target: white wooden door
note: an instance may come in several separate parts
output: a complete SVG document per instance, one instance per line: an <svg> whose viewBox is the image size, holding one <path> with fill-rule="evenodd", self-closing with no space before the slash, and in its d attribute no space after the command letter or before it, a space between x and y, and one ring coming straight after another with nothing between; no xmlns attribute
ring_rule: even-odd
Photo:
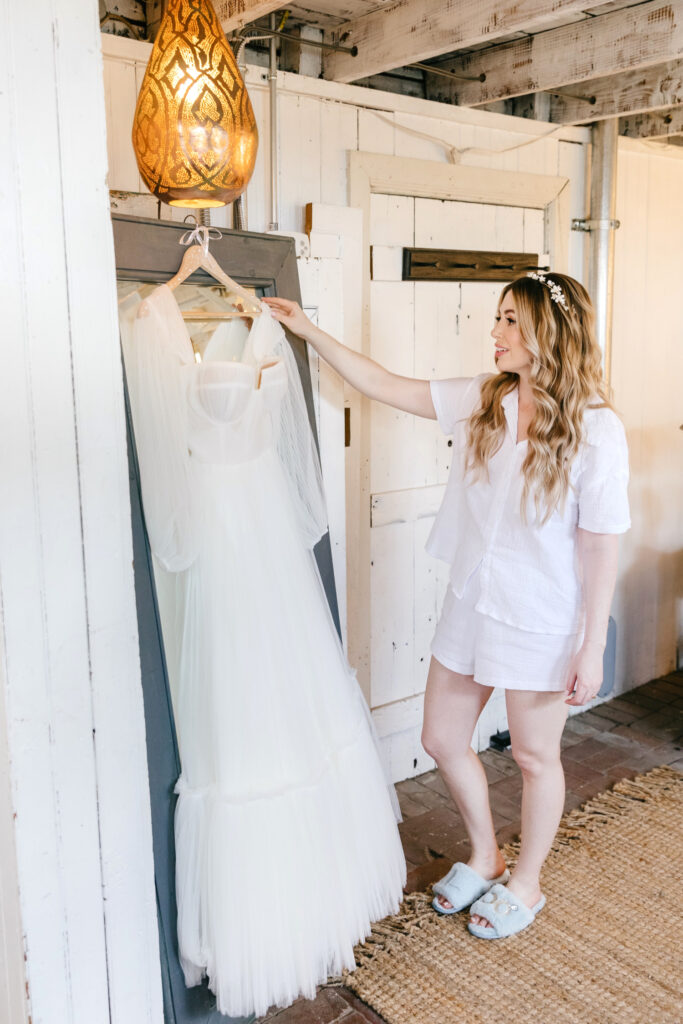
<svg viewBox="0 0 683 1024"><path fill-rule="evenodd" d="M425 554L424 546L442 497L450 465L451 447L437 425L373 402L370 417L371 560L370 581L370 692L373 715L396 781L434 767L420 744L423 696L430 656L429 647L446 587L448 567ZM375 194L371 202L371 234L373 277L371 285L371 357L397 373L424 378L471 376L494 368L491 330L501 283L402 282L401 277L401 249L405 246L514 251L542 254L544 242L543 211L518 208ZM490 734L506 726L503 693L496 692L482 716L474 740L477 749L488 747Z"/></svg>

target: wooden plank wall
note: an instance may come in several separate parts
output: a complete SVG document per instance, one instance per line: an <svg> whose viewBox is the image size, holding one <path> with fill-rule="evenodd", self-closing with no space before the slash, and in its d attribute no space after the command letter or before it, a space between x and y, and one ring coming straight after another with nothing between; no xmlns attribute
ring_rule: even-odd
<svg viewBox="0 0 683 1024"><path fill-rule="evenodd" d="M681 278L683 271L680 240L683 236L683 152L673 147L649 148L638 142L622 139L619 146L617 216L622 223L616 237L612 378L617 408L625 421L630 451L632 528L622 541L620 576L613 613L619 628L616 671L619 689L627 689L675 668L677 643L680 658L683 652L683 447L681 384L683 377L683 331L681 327Z"/></svg>
<svg viewBox="0 0 683 1024"><path fill-rule="evenodd" d="M9 897L0 914L0 948L9 950L7 972L15 967L18 942L21 966L0 984L0 1019L70 1024L76 1021L159 1024L162 1014L147 772L134 595L120 351L118 338L112 234L108 214L103 76L97 8L74 0L40 0L28 5L4 4L0 51L0 167L5 256L3 273L4 369L0 379L2 436L12 442L1 445L0 559L3 708L2 768L7 768L10 799L0 802L0 872ZM18 903L21 933L10 930ZM4 871L14 847L15 870ZM25 991L16 999L17 981Z"/></svg>
<svg viewBox="0 0 683 1024"><path fill-rule="evenodd" d="M347 639L346 531L345 524L346 516L344 426L344 392L342 379L309 348L309 356L328 517L329 530L342 636L345 646ZM298 260L298 265L303 307L308 315L321 329L334 333L343 329L343 296L342 259L338 256L305 257Z"/></svg>

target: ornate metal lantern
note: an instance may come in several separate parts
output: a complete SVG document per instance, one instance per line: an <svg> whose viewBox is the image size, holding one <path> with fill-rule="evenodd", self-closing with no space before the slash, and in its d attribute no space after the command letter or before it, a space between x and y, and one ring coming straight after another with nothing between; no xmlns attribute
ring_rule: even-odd
<svg viewBox="0 0 683 1024"><path fill-rule="evenodd" d="M235 200L245 189L253 172L258 144L258 133L251 103L231 49L209 0L169 0L168 8L161 23L139 94L133 124L132 140L140 173L151 192L170 205L196 208L222 206Z"/></svg>

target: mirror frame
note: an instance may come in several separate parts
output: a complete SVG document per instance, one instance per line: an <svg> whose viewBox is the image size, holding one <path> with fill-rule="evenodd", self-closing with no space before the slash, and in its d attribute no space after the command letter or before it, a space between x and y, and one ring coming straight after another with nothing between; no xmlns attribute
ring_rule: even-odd
<svg viewBox="0 0 683 1024"><path fill-rule="evenodd" d="M139 471L124 371L135 582L152 819L156 900L159 931L164 1014L165 1024L226 1024L232 1019L220 1014L206 982L189 990L185 985L178 955L176 924L174 818L175 803L174 786L181 771L154 579L152 556L144 524ZM261 289L264 295L282 295L301 302L294 240L288 237L220 229L223 237L211 242L211 251L226 273L241 284ZM162 284L176 273L184 252L178 240L188 229L188 224L112 214L117 280ZM340 627L329 534L325 534L315 547L315 556L338 635ZM286 331L301 378L311 430L319 448L306 343ZM212 277L201 270L187 279L190 284L216 284Z"/></svg>

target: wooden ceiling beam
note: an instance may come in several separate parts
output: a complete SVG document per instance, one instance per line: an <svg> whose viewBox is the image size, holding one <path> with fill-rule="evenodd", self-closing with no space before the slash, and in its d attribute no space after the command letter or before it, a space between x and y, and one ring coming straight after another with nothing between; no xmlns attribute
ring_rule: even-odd
<svg viewBox="0 0 683 1024"><path fill-rule="evenodd" d="M649 113L683 104L683 59L634 71L630 71L585 82L571 90L596 101L592 104L580 99L553 93L550 97L549 120L564 124L582 124L613 117Z"/></svg>
<svg viewBox="0 0 683 1024"><path fill-rule="evenodd" d="M683 105L677 107L652 113L642 114L621 118L619 124L620 134L631 138L646 139L655 139L666 142L667 137L683 133Z"/></svg>
<svg viewBox="0 0 683 1024"><path fill-rule="evenodd" d="M283 7L282 0L216 0L214 7L225 34L229 34L237 31L252 22Z"/></svg>
<svg viewBox="0 0 683 1024"><path fill-rule="evenodd" d="M569 93L584 93L577 84L605 75L648 67L683 57L683 0L651 0L638 6L591 18L519 40L443 62L441 68L474 79L462 82L444 80L427 74L429 98L449 99L461 106L476 106L537 91L552 91L561 87L576 86ZM486 75L484 82L478 80L478 75Z"/></svg>
<svg viewBox="0 0 683 1024"><path fill-rule="evenodd" d="M605 0L399 0L393 4L340 25L335 32L335 39L346 47L358 47L358 54L354 57L346 53L331 53L325 60L324 77L340 82L350 82L447 53L507 36L518 31L532 32L545 28L563 16L586 12L600 5Z"/></svg>

